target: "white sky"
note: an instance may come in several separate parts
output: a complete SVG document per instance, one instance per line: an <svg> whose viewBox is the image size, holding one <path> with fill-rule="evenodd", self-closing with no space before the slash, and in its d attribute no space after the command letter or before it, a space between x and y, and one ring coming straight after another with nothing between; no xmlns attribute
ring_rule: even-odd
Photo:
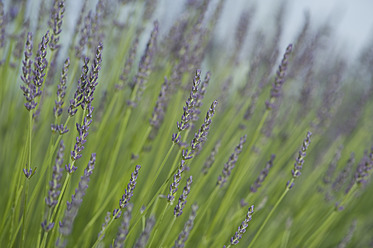
<svg viewBox="0 0 373 248"><path fill-rule="evenodd" d="M373 0L287 0L287 18L285 24L284 36L282 41L284 47L293 40L284 40L287 37L293 39L296 32L303 24L304 20L304 12L308 9L310 13L311 23L316 24L320 24L329 19L334 25L334 29L339 39L337 44L345 46L348 50L347 53L355 55L358 51L369 39L373 38ZM254 19L259 23L265 25L266 20L270 20L273 26L273 14L276 11L278 4L283 1L277 0L261 0L257 1L251 0L227 0L227 6L229 6L232 18L238 18L239 14L245 5L250 7L253 3L257 5L257 13Z"/></svg>

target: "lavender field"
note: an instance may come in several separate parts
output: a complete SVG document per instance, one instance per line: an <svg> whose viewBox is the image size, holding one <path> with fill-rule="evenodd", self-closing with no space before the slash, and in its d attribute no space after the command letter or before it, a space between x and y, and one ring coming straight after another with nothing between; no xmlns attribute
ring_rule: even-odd
<svg viewBox="0 0 373 248"><path fill-rule="evenodd" d="M294 36L287 36L284 31L290 23L285 22L289 2L277 2L264 23L256 22L257 6L254 0L242 5L236 23L227 18L226 10L232 2L223 0L186 0L174 2L151 0L73 0L9 1L0 2L0 247L329 247L373 247L373 187L371 178L373 163L373 38L352 58L329 22L315 22L311 13L306 11ZM169 14L168 4L180 6L177 14ZM222 29L222 24L231 28Z"/></svg>

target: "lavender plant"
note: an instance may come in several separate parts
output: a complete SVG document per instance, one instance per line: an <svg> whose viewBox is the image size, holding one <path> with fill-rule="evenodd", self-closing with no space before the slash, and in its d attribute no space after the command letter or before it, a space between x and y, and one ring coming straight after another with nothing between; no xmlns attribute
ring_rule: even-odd
<svg viewBox="0 0 373 248"><path fill-rule="evenodd" d="M316 24L312 13L306 14L304 22L294 37L286 33L288 3L282 2L265 26L256 21L256 5L240 8L235 23L225 18L230 4L224 0L185 0L179 10L168 9L174 1L87 0L83 1L43 0L39 2L0 0L0 189L0 247L312 247L370 247L373 209L371 174L373 166L372 129L373 88L372 77L373 56L371 40L355 59L343 49L331 23ZM228 26L222 39L221 23Z"/></svg>

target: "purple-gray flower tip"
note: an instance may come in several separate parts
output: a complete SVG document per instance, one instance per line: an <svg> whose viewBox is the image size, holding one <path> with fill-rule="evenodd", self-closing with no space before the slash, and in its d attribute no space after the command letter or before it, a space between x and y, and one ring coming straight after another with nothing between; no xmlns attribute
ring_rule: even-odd
<svg viewBox="0 0 373 248"><path fill-rule="evenodd" d="M29 179L30 179L33 173L32 174L32 169L31 168L28 170L24 168L23 171L25 176Z"/></svg>
<svg viewBox="0 0 373 248"><path fill-rule="evenodd" d="M178 203L175 208L174 210L174 214L177 218L178 217L183 213L183 208L185 207L187 196L188 196L190 192L190 188L192 183L192 176L190 176L187 180L186 186L184 188L183 192L180 197Z"/></svg>
<svg viewBox="0 0 373 248"><path fill-rule="evenodd" d="M139 171L141 167L140 165L136 165L136 167L134 171L131 175L131 177L130 181L127 186L127 189L125 189L125 193L119 201L119 205L120 209L122 209L126 207L130 200L133 195L133 191L134 191L136 185L136 181L138 176Z"/></svg>
<svg viewBox="0 0 373 248"><path fill-rule="evenodd" d="M45 232L49 232L54 226L54 222L52 222L48 224L47 225L47 220L44 220L41 224L42 227Z"/></svg>
<svg viewBox="0 0 373 248"><path fill-rule="evenodd" d="M170 188L170 192L167 197L169 204L170 202L171 206L174 200L174 196L176 193L178 189L179 184L181 179L182 174L185 169L185 160L182 159L179 168L174 176L174 181L171 183Z"/></svg>
<svg viewBox="0 0 373 248"><path fill-rule="evenodd" d="M247 232L246 231L247 226L248 228L248 223L251 221L253 212L254 212L254 205L250 206L252 207L249 207L248 211L244 220L238 228L238 231L234 233L236 234L230 239L231 244L234 245L238 244L240 239L242 238L243 233Z"/></svg>
<svg viewBox="0 0 373 248"><path fill-rule="evenodd" d="M294 165L294 170L293 168L291 172L292 174L292 182L290 181L288 181L286 186L289 190L290 189L294 186L294 180L301 175L301 170L303 166L304 162L304 158L306 157L306 152L311 142L311 138L312 134L311 132L307 132L307 135L303 142L302 146L299 152L298 156Z"/></svg>

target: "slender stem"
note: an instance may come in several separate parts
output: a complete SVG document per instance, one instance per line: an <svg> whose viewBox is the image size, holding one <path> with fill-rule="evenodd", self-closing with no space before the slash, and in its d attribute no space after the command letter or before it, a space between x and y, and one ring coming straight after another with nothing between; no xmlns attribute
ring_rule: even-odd
<svg viewBox="0 0 373 248"><path fill-rule="evenodd" d="M61 210L59 207L60 206L65 192L69 181L71 177L72 176L68 173L66 177L58 199L57 204L54 208L52 212L50 220L55 222L55 218L60 215L59 214ZM55 232L56 228L54 228L53 227L51 236L53 237L53 236ZM47 236L48 236L49 232L45 233L45 236ZM45 237L45 239L48 238L46 237ZM49 242L47 243L49 244ZM49 245L47 246L49 247Z"/></svg>
<svg viewBox="0 0 373 248"><path fill-rule="evenodd" d="M151 247L154 240L158 232L160 224L162 223L167 210L168 210L168 209L170 205L168 202L165 208L164 208L160 218L157 222L155 227L154 228L154 232L153 236L149 245L149 247ZM160 245L159 247L161 247Z"/></svg>
<svg viewBox="0 0 373 248"><path fill-rule="evenodd" d="M21 247L24 247L25 237L25 226L26 222L27 204L28 190L29 186L28 182L29 178L26 178L25 184L26 184L25 190L24 207L23 211L23 215L22 220L23 218L22 235L22 242ZM32 130L33 126L32 119L32 111L29 111L29 138L28 151L29 149L28 156L28 161L27 168L27 172L29 172L31 168L31 164L32 148Z"/></svg>
<svg viewBox="0 0 373 248"><path fill-rule="evenodd" d="M324 236L323 234L326 232L333 223L338 213L338 208L335 207L333 211L329 214L328 215L327 219L325 220L321 226L319 226L317 230L311 235L309 237L305 244L309 247L318 247L319 244L322 240ZM358 188L358 185L355 183L343 200L340 204L340 206L343 206L350 201L351 198L354 194Z"/></svg>
<svg viewBox="0 0 373 248"><path fill-rule="evenodd" d="M25 183L26 184L25 189L24 207L23 212L23 216L22 221L23 219L22 232L22 242L21 247L24 247L25 239L25 229L26 221L27 205L27 201L29 186L29 180L27 177Z"/></svg>
<svg viewBox="0 0 373 248"><path fill-rule="evenodd" d="M32 168L31 167L31 163L32 149L32 130L33 126L32 119L32 111L29 111L29 142L28 146L29 145L28 162L28 169Z"/></svg>
<svg viewBox="0 0 373 248"><path fill-rule="evenodd" d="M186 244L186 247L188 247L187 245L188 241L192 240L192 238L195 232L198 228L198 227L203 219L203 218L206 213L209 208L210 210L210 206L219 190L219 186L216 186L213 191L210 195L206 202L204 203L203 207L200 208L202 211L198 217L198 220L194 226L191 232L190 233L189 238Z"/></svg>
<svg viewBox="0 0 373 248"><path fill-rule="evenodd" d="M178 217L174 216L170 225L168 225L166 233L164 234L160 244L159 247L163 247L163 245L166 240L166 239L168 236L173 227L174 224L177 218Z"/></svg>
<svg viewBox="0 0 373 248"><path fill-rule="evenodd" d="M289 189L287 186L286 188L280 197L277 201L273 208L271 210L257 232L252 240L249 245L248 248L252 247L264 228L266 224L281 202L289 190ZM293 178L288 185L291 185L294 180Z"/></svg>

